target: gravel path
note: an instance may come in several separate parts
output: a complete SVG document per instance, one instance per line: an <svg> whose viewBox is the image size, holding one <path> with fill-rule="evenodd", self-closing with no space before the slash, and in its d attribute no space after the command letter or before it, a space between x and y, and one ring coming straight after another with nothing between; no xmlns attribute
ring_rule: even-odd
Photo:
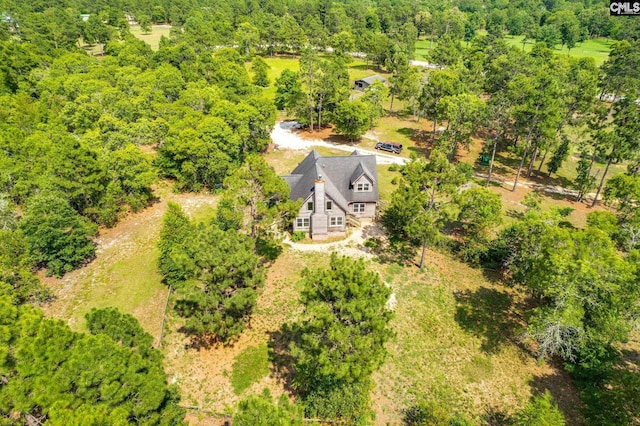
<svg viewBox="0 0 640 426"><path fill-rule="evenodd" d="M432 69L443 69L444 67L440 65L434 64L424 61L414 60L410 60L410 64L414 66L417 66Z"/></svg>
<svg viewBox="0 0 640 426"><path fill-rule="evenodd" d="M379 238L383 238L385 234L381 227L377 223L369 222L364 222L361 227L353 230L350 235L342 240L324 243L320 242L309 242L305 243L293 242L287 237L284 242L290 246L293 250L303 252L322 252L326 253L335 252L342 255L358 258L362 257L370 260L374 257L364 245L365 240L372 237Z"/></svg>
<svg viewBox="0 0 640 426"><path fill-rule="evenodd" d="M271 137L277 148L283 149L300 150L308 150L314 146L321 146L340 150L351 153L355 149L364 154L377 155L377 164L405 164L408 160L407 158L386 154L373 150L364 149L348 145L327 142L319 139L313 140L304 139L292 131L298 124L292 121L283 121L276 124L271 133Z"/></svg>

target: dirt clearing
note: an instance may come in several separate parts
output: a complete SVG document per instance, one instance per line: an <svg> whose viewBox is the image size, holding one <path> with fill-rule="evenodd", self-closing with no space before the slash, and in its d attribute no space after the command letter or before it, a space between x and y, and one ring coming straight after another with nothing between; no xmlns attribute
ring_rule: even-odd
<svg viewBox="0 0 640 426"><path fill-rule="evenodd" d="M66 321L73 330L85 332L85 322L84 315L92 309L113 306L136 317L146 331L153 335L156 341L159 337L163 311L168 291L157 270L157 243L164 213L169 200L181 205L187 214L194 216L201 216L211 212L215 206L217 199L210 195L188 194L175 194L165 188L165 193L158 202L142 211L128 216L111 229L101 229L97 241L96 258L85 266L66 275L60 279L52 277L41 277L43 282L54 292L55 300L43 307L46 315Z"/></svg>

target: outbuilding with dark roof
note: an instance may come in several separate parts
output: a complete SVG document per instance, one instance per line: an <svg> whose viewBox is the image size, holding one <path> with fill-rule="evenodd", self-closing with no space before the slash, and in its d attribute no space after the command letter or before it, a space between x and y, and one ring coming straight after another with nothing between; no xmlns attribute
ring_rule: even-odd
<svg viewBox="0 0 640 426"><path fill-rule="evenodd" d="M383 77L379 75L375 75L371 76L356 80L354 84L354 88L358 90L364 90L376 81L379 81L383 83L386 83L386 79Z"/></svg>

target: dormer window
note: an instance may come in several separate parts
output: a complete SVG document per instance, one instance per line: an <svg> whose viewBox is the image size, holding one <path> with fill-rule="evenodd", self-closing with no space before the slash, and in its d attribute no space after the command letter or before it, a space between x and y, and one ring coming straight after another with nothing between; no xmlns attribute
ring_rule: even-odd
<svg viewBox="0 0 640 426"><path fill-rule="evenodd" d="M356 188L356 192L367 192L371 191L371 188L370 183L366 182L357 183Z"/></svg>

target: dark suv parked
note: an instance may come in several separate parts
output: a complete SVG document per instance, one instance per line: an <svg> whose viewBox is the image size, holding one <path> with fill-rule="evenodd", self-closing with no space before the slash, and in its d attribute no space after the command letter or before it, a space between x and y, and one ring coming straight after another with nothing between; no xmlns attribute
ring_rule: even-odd
<svg viewBox="0 0 640 426"><path fill-rule="evenodd" d="M385 142L378 142L375 147L377 149L383 150L395 153L396 154L400 154L402 150L402 145L400 144Z"/></svg>

